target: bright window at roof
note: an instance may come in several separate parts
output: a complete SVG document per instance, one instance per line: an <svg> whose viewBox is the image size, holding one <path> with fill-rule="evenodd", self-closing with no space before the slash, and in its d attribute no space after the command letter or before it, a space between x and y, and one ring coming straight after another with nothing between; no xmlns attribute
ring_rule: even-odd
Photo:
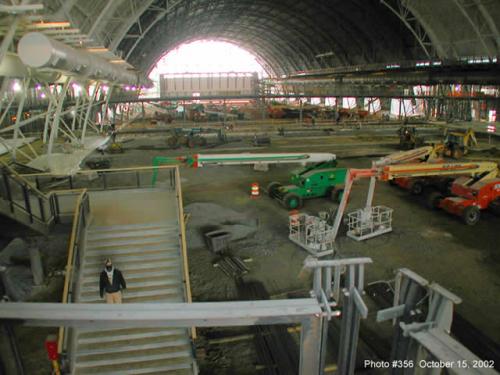
<svg viewBox="0 0 500 375"><path fill-rule="evenodd" d="M201 40L181 45L164 55L155 65L150 74L150 78L154 80L158 79L160 74L199 73L242 72L256 72L261 76L267 75L257 60L256 56L232 43L210 40Z"/></svg>
<svg viewBox="0 0 500 375"><path fill-rule="evenodd" d="M255 72L261 77L267 77L267 74L254 55L244 49L239 47L235 44L213 40L201 40L194 42L183 44L163 56L154 66L150 73L149 77L155 83L155 87L145 95L154 96L159 94L158 84L160 75L165 74L204 73L216 73L229 72L244 73Z"/></svg>

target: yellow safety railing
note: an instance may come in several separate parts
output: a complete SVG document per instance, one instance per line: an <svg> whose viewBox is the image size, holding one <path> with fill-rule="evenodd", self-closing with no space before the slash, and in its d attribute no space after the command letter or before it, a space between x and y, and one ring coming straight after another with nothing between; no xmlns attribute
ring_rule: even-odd
<svg viewBox="0 0 500 375"><path fill-rule="evenodd" d="M79 253L79 248L82 232L88 222L90 208L88 192L92 190L107 190L106 184L79 189L66 188L64 185L57 189L52 188L49 193L42 193L37 178L52 180L53 176L49 173L37 173L39 174L19 175L19 177L30 181L34 189L47 196L60 196L78 194L72 216L72 226L68 248L68 255L65 270L65 274L62 298L62 303L70 303L75 274L76 264ZM97 173L107 175L110 179L110 175L129 174L135 173L137 177L136 183L131 183L119 188L132 188L151 187L151 175L156 171L170 171L165 182L170 183L170 188L175 189L177 198L180 232L180 241L186 302L191 303L192 299L187 253L186 232L184 217L183 202L179 167L170 165L159 166L131 167L127 168L79 171L73 178L75 182L78 176L84 176ZM66 350L68 331L65 327L59 327L57 342L57 348L59 355L63 354ZM54 373L61 374L58 361L53 361ZM191 327L191 338L195 340L197 336L195 327ZM141 178L140 173L147 173L146 177Z"/></svg>
<svg viewBox="0 0 500 375"><path fill-rule="evenodd" d="M68 303L69 299L69 295L72 290L72 285L74 274L74 265L76 260L76 256L78 256L78 241L80 238L81 233L80 232L84 227L88 218L86 215L90 212L88 197L86 188L81 190L73 190L72 192L76 193L80 192L77 198L73 216L72 227L68 249L68 256L65 271L65 275L62 299L61 303ZM64 343L67 332L65 328L60 326L58 336L58 353L61 354L64 349Z"/></svg>
<svg viewBox="0 0 500 375"><path fill-rule="evenodd" d="M180 183L180 176L179 167L175 165L175 179L177 196L178 204L178 218L180 227L181 235L181 250L183 261L183 270L185 282L186 302L191 303L192 299L189 272L189 268L187 254L187 248L185 226L183 204L182 191ZM196 329L197 328L193 327L191 329L191 335L193 340L197 338Z"/></svg>

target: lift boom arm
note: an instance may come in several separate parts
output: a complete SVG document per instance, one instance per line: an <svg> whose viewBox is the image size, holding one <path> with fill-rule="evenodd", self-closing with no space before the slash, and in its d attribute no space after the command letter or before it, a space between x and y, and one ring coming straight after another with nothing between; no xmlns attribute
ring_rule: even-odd
<svg viewBox="0 0 500 375"><path fill-rule="evenodd" d="M486 180L496 178L499 173L497 164L493 162L465 162L463 163L418 163L384 166L378 174L378 178L384 181L391 180L395 178L406 177L422 177L431 176L462 175L481 176L481 180Z"/></svg>
<svg viewBox="0 0 500 375"><path fill-rule="evenodd" d="M343 215L345 211L354 181L361 178L370 178L370 186L366 203L366 207L371 207L372 203L375 185L375 181L378 179L385 181L400 177L442 176L459 174L463 175L480 176L482 180L494 179L500 174L497 164L493 162L477 162L455 163L419 163L386 165L375 162L373 167L368 169L349 169L345 179L344 192L333 224L334 228L333 238L336 239Z"/></svg>

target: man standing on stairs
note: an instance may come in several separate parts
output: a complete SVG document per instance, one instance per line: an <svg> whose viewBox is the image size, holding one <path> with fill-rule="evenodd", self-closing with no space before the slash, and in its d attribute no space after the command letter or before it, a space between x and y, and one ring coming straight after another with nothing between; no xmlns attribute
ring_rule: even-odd
<svg viewBox="0 0 500 375"><path fill-rule="evenodd" d="M104 291L106 294L106 302L109 304L122 304L122 295L121 290L126 288L126 284L123 276L120 270L116 269L113 265L111 259L107 258L105 262L105 266L104 270L100 273L100 297L103 298Z"/></svg>

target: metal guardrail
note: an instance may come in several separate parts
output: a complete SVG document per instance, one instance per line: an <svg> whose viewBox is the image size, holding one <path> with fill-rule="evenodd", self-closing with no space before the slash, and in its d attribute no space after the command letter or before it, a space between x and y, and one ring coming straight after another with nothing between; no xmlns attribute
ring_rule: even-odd
<svg viewBox="0 0 500 375"><path fill-rule="evenodd" d="M73 302L74 289L76 285L76 271L79 267L81 261L80 256L80 250L83 246L85 231L86 227L90 220L90 205L89 196L86 189L82 189L79 194L76 202L76 206L73 215L73 219L68 251L68 256L65 271L65 275L62 299L63 304ZM68 332L64 327L60 327L58 335L58 351L59 355L65 354L70 338L71 332ZM73 193L77 193L75 190Z"/></svg>
<svg viewBox="0 0 500 375"><path fill-rule="evenodd" d="M175 189L175 166L164 165L156 167L150 166L113 169L82 170L71 176L55 176L49 173L27 174L21 176L29 181L41 191L53 191L83 189L87 189L87 191L96 191L120 189L149 188L155 187L151 180L156 170L158 174L158 181L161 186Z"/></svg>
<svg viewBox="0 0 500 375"><path fill-rule="evenodd" d="M174 190L176 194L178 209L178 220L180 228L180 234L179 238L181 253L184 281L185 301L191 304L192 300L187 255L186 237L179 168L175 166L160 166L158 167L145 167L90 171L82 171L74 176L69 176L62 179L57 178L57 186L53 186L54 177L47 174L27 175L22 177L36 182L39 187L48 186L65 189L68 185L74 187L83 185L86 180L89 184L88 188L81 189L57 190L51 192L57 201L65 196L78 194L73 214L72 229L70 239L63 292L62 303L72 303L76 285L76 274L80 264L81 250L83 245L85 229L89 222L90 210L89 191L107 190L129 188L153 188L152 179L153 173L158 174L158 184ZM60 326L58 337L58 352L68 363L72 360L66 356L70 353L68 349L72 342L72 331ZM196 331L194 327L190 330L192 338L196 339ZM87 177L97 173L98 179L91 180ZM59 210L61 216L66 214Z"/></svg>
<svg viewBox="0 0 500 375"><path fill-rule="evenodd" d="M10 212L14 217L19 213L23 213L27 218L28 224L38 223L44 225L48 228L56 221L58 216L57 203L57 197L51 194L45 194L32 184L25 178L17 173L5 163L1 163L2 185L0 188L0 197L8 204Z"/></svg>
<svg viewBox="0 0 500 375"><path fill-rule="evenodd" d="M90 220L90 203L88 191L96 191L122 189L153 188L157 186L166 187L175 191L178 205L178 220L181 232L179 237L185 286L184 290L186 302L191 303L192 299L188 267L186 237L179 168L171 165L164 166L93 170L83 170L72 176L59 177L46 173L24 175L4 173L4 178L14 176L25 189L36 192L37 196L50 202L52 221L57 222L67 216L72 216L72 227L68 249L68 257L66 262L62 304L72 303L75 292L77 271L81 261L81 249L83 245L85 230ZM63 357L65 361L72 361L67 356L69 346L72 342L72 331L61 327L59 329L57 347L59 355ZM196 339L196 331L194 327L190 330L192 338ZM55 373L60 373L60 368L54 368ZM76 205L72 202L77 194ZM157 177L153 184L153 175ZM71 197L69 203L65 197ZM24 209L29 211L29 207Z"/></svg>
<svg viewBox="0 0 500 375"><path fill-rule="evenodd" d="M18 217L19 221L27 225L39 224L35 229L48 233L54 224L62 222L68 217L72 217L75 210L75 194L79 194L79 190L74 189L43 192L26 176L20 175L7 165L2 162L1 169L1 173L0 196L6 205L8 205L8 209L12 215ZM19 217L19 213L23 213L23 218Z"/></svg>
<svg viewBox="0 0 500 375"><path fill-rule="evenodd" d="M179 168L177 165L175 168L175 186L176 194L178 202L178 220L180 228L180 237L181 255L181 259L183 267L183 273L185 284L185 290L184 288L186 303L192 303L192 298L190 282L188 261L187 254L187 247L183 205L182 191L180 183L180 177ZM192 326L191 329L191 336L193 340L197 338L196 327Z"/></svg>

